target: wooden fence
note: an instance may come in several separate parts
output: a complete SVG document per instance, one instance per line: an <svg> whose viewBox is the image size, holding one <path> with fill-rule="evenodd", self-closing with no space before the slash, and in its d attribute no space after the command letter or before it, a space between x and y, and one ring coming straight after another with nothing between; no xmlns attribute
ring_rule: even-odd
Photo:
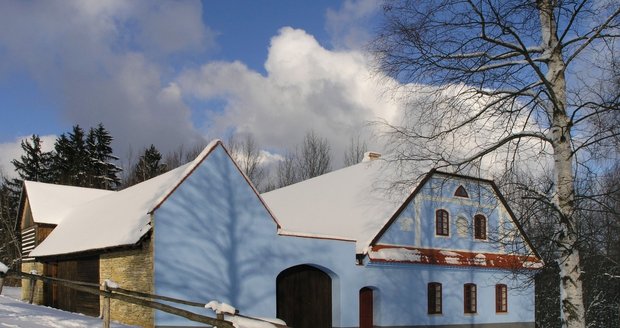
<svg viewBox="0 0 620 328"><path fill-rule="evenodd" d="M110 300L115 299L161 311L185 318L192 321L206 324L220 328L235 328L232 322L224 319L224 314L218 313L216 318L211 317L199 314L156 301L157 300L202 308L206 307L204 303L183 300L170 297L152 294L124 289L112 283L104 283L101 287L97 284L91 283L81 282L49 277L33 273L20 272L9 270L5 275L0 274L0 292L1 294L3 278L8 277L29 280L31 293L28 301L32 303L35 292L36 282L38 280L51 284L55 284L103 297L103 302L102 315L104 328L110 328ZM262 319L245 316L236 313L231 315L237 316L252 320L261 321L266 321ZM275 323L268 322L278 328L287 328L287 326Z"/></svg>

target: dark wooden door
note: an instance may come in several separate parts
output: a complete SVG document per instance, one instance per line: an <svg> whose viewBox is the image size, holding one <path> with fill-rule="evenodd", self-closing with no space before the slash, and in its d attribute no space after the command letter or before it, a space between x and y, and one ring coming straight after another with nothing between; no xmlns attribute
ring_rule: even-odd
<svg viewBox="0 0 620 328"><path fill-rule="evenodd" d="M58 308L58 285L51 283L44 283L44 301L46 305L53 307ZM57 262L50 262L44 264L44 271L46 272L43 274L49 277L57 278L58 276L57 272L58 264Z"/></svg>
<svg viewBox="0 0 620 328"><path fill-rule="evenodd" d="M360 328L372 328L374 323L373 320L373 290L367 287L365 287L359 290L359 322Z"/></svg>
<svg viewBox="0 0 620 328"><path fill-rule="evenodd" d="M296 328L332 328L332 296L331 278L324 272L314 267L307 265L300 265L285 270L278 275L277 280L277 317L285 321L288 326Z"/></svg>
<svg viewBox="0 0 620 328"><path fill-rule="evenodd" d="M58 286L53 300L49 305L53 306L57 308L72 312L76 312L92 316L98 316L100 312L99 297L100 296L80 291L64 286ZM83 282L99 284L99 257L95 256L71 260L58 261L57 272L57 277L61 279Z"/></svg>

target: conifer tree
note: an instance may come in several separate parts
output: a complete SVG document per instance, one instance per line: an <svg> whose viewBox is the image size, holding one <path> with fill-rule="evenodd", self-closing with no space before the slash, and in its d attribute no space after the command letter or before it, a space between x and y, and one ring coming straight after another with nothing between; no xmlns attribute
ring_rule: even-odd
<svg viewBox="0 0 620 328"><path fill-rule="evenodd" d="M100 122L96 128L91 128L86 139L87 149L90 156L89 161L88 179L89 181L88 185L91 187L105 189L116 189L120 184L120 180L119 173L123 170L112 162L117 161L118 157L114 156L111 144L113 138Z"/></svg>
<svg viewBox="0 0 620 328"><path fill-rule="evenodd" d="M81 186L89 186L88 171L89 173L90 156L84 136L84 131L79 125L75 125L70 133L68 133L68 138L64 133L56 140L52 166L55 177L55 182L66 185Z"/></svg>
<svg viewBox="0 0 620 328"><path fill-rule="evenodd" d="M167 165L161 162L162 156L160 152L156 148L152 143L150 147L145 149L134 168L130 180L130 184L134 184L142 182L152 178L161 174L167 171Z"/></svg>
<svg viewBox="0 0 620 328"><path fill-rule="evenodd" d="M19 225L17 219L17 208L19 203L23 182L25 180L33 181L50 182L50 153L43 152L41 148L41 141L39 136L33 134L29 140L22 140L21 147L24 152L19 159L15 159L10 162L14 165L18 177L10 179L2 176L3 183L0 187L0 239L3 243L0 247L0 257L4 263L11 263L19 258Z"/></svg>
<svg viewBox="0 0 620 328"><path fill-rule="evenodd" d="M54 183L63 184L68 184L69 182L68 174L70 165L69 162L70 145L70 141L63 132L56 140L54 145L54 149L51 156L50 175Z"/></svg>
<svg viewBox="0 0 620 328"><path fill-rule="evenodd" d="M38 135L33 134L30 139L30 141L26 140L21 140L21 147L25 153L19 159L15 159L11 161L15 168L15 169L21 180L37 181L46 182L50 181L49 173L50 157L50 153L42 152L41 145L41 141Z"/></svg>
<svg viewBox="0 0 620 328"><path fill-rule="evenodd" d="M41 141L38 135L33 134L29 140L22 140L21 147L24 152L19 159L15 159L10 162L15 166L15 171L18 175L18 178L3 178L4 182L2 187L6 195L5 200L5 205L12 209L16 209L21 192L22 185L24 180L46 182L50 182L52 178L50 174L50 153L43 152L41 148Z"/></svg>

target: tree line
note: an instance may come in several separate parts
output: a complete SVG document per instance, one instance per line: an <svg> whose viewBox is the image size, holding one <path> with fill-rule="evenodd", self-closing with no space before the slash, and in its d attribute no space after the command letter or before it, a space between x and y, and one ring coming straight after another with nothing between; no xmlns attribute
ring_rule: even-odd
<svg viewBox="0 0 620 328"><path fill-rule="evenodd" d="M0 176L0 262L16 264L20 256L20 224L17 213L24 180L64 185L111 190L120 190L150 179L182 165L196 158L207 144L198 144L188 148L182 145L164 156L153 144L141 150L134 164L131 152L123 169L118 163L120 158L114 154L112 147L113 137L101 123L87 131L78 125L73 126L70 132L63 133L55 141L52 151L43 151L42 142L39 136L35 134L28 139L21 141L22 155L11 161L17 177ZM261 193L282 187L324 174L332 170L333 159L330 146L327 140L310 131L305 136L300 146L286 152L284 159L269 167L265 163L265 154L251 134L231 135L225 142L227 149L239 167ZM366 149L366 144L358 139L352 139L350 147L345 155L345 164L350 165L360 162Z"/></svg>

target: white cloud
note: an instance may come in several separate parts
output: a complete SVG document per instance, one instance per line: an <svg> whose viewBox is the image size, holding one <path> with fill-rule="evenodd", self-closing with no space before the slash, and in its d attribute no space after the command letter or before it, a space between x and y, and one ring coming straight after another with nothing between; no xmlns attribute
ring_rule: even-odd
<svg viewBox="0 0 620 328"><path fill-rule="evenodd" d="M191 122L191 110L167 82L176 72L167 63L169 56L187 53L196 54L214 45L215 34L202 22L200 1L172 2L134 1L94 1L30 2L16 1L3 3L0 14L0 79L15 73L26 73L34 79L50 103L54 103L62 110L61 117L67 123L90 127L102 122L116 139L114 149L122 157L129 144L137 148L153 143L165 152L182 143L189 145L201 138Z"/></svg>
<svg viewBox="0 0 620 328"><path fill-rule="evenodd" d="M21 145L22 140L29 140L31 136L23 136L16 138L13 142L0 143L0 174L3 174L10 178L18 177L14 170L14 165L10 162L15 159L19 159L23 152ZM57 136L53 135L46 135L41 137L40 135L42 151L47 152L52 150Z"/></svg>
<svg viewBox="0 0 620 328"><path fill-rule="evenodd" d="M326 16L326 28L331 37L332 43L336 48L355 49L361 49L366 43L372 39L372 29L371 22L381 9L382 0L346 0L338 10L328 9Z"/></svg>
<svg viewBox="0 0 620 328"><path fill-rule="evenodd" d="M270 166L278 163L284 160L284 157L281 155L276 153L272 153L264 150L261 150L259 159L261 164L265 166Z"/></svg>
<svg viewBox="0 0 620 328"><path fill-rule="evenodd" d="M313 37L304 31L287 27L280 30L279 34L272 39L265 67L267 75L263 76L238 62L214 62L206 64L198 70L187 70L176 82L184 96L204 101L225 100L224 112L217 112L205 106L204 111L210 111L213 118L206 129L215 135L221 135L232 129L242 133L252 133L261 145L267 145L281 150L297 146L310 129L318 135L328 139L337 162L339 163L351 137L359 134L370 141L370 135L366 124L379 118L390 119L398 110L398 104L391 99L383 96L378 80L373 77L366 59L359 51L329 51L322 47Z"/></svg>
<svg viewBox="0 0 620 328"><path fill-rule="evenodd" d="M336 50L327 50L311 35L302 30L285 27L272 39L263 75L238 62L208 62L198 69L188 68L180 74L165 63L167 58L188 52L195 54L214 46L215 33L201 21L201 2L103 1L23 2L5 2L0 13L0 70L0 79L19 68L20 73L28 73L63 111L62 116L70 124L78 123L87 128L102 122L116 139L114 146L117 155L124 157L130 144L134 150L153 143L164 153L183 143L189 146L206 134L210 137L224 138L231 130L253 134L260 145L269 150L263 153L266 165L280 160L278 153L299 145L309 129L328 140L338 167L351 137L359 136L368 141L371 150L384 151L366 123L381 119L398 124L408 103L395 97L390 91L402 86L403 94L411 95L412 89L371 71L368 58L359 49L360 44L368 40L368 21L380 8L377 0L347 0L339 9L326 12L326 24ZM5 172L11 169L7 164L19 151L19 142L3 144L0 153ZM475 145L467 139L458 139L461 151ZM190 104L202 103L198 113L190 109ZM478 142L479 134L474 132L472 142Z"/></svg>

